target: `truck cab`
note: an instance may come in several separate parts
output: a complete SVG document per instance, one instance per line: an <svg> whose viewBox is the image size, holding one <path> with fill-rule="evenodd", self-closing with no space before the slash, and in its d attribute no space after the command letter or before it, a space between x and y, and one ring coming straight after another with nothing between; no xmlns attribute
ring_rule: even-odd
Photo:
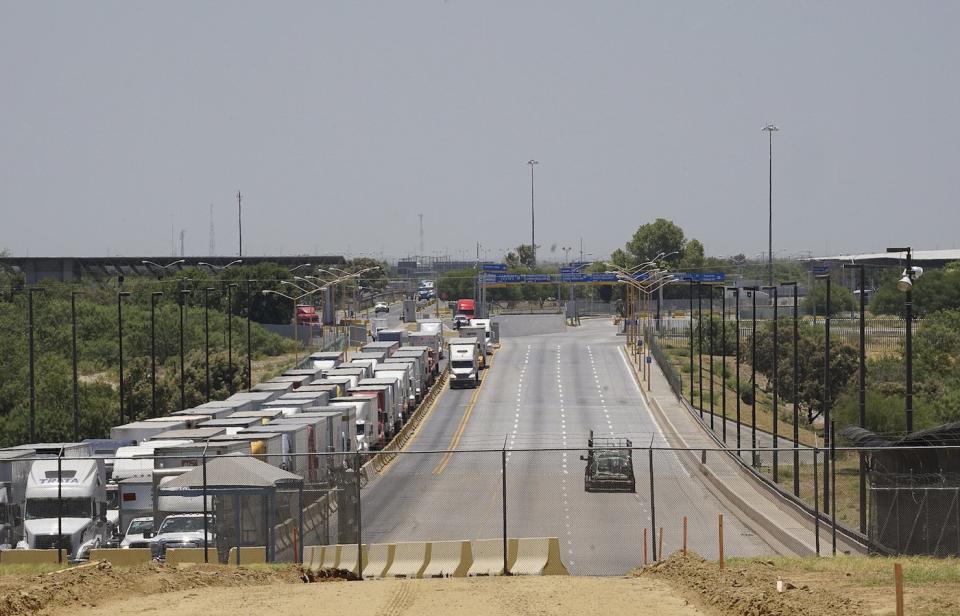
<svg viewBox="0 0 960 616"><path fill-rule="evenodd" d="M481 359L482 355L476 338L454 338L449 341L448 351L450 371L450 388L467 387L476 388L480 382Z"/></svg>
<svg viewBox="0 0 960 616"><path fill-rule="evenodd" d="M70 561L86 560L90 549L99 547L107 541L110 535L110 529L106 519L107 503L105 472L102 459L61 459L59 471L57 458L33 461L27 481L24 526L24 539L18 547L37 549L55 549L59 546L68 552Z"/></svg>

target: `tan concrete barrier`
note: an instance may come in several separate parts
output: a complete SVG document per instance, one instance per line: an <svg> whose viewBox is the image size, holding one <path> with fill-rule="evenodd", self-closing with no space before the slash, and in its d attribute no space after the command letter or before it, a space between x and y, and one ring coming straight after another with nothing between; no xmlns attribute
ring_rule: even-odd
<svg viewBox="0 0 960 616"><path fill-rule="evenodd" d="M430 544L430 558L428 563L421 573L423 578L438 577L465 577L473 562L470 540L457 541L437 541Z"/></svg>
<svg viewBox="0 0 960 616"><path fill-rule="evenodd" d="M46 564L58 564L58 551L55 549L13 549L11 550L3 550L0 556L0 562L4 565L23 565ZM68 551L63 549L63 562L66 564L70 556Z"/></svg>
<svg viewBox="0 0 960 616"><path fill-rule="evenodd" d="M416 578L423 577L423 572L430 563L432 554L432 544L428 542L402 542L396 544L396 548L393 563L389 571L389 577Z"/></svg>
<svg viewBox="0 0 960 616"><path fill-rule="evenodd" d="M510 567L511 574L516 575L570 575L561 559L560 547L558 538L519 538L517 542L516 560Z"/></svg>
<svg viewBox="0 0 960 616"><path fill-rule="evenodd" d="M150 548L128 548L126 549L92 549L90 553L90 561L106 560L114 566L131 566L146 563L151 560L151 552Z"/></svg>
<svg viewBox="0 0 960 616"><path fill-rule="evenodd" d="M303 567L316 575L323 567L323 559L326 546L304 546L304 558Z"/></svg>
<svg viewBox="0 0 960 616"><path fill-rule="evenodd" d="M366 565L363 572L365 578L378 578L385 577L390 569L393 563L395 555L396 545L392 544L370 544L367 548L368 552Z"/></svg>
<svg viewBox="0 0 960 616"><path fill-rule="evenodd" d="M165 562L170 565L193 563L192 564L204 563L204 552L203 548L168 548L165 552ZM219 556L215 547L210 546L208 549L208 562L214 564L219 564Z"/></svg>
<svg viewBox="0 0 960 616"><path fill-rule="evenodd" d="M266 561L265 547L261 546L240 547L240 565L260 564L264 564ZM234 547L229 550L227 564L234 565L237 563L237 548Z"/></svg>
<svg viewBox="0 0 960 616"><path fill-rule="evenodd" d="M362 557L358 555L358 551L357 544L343 544L338 546L339 551L337 563L335 568L348 571L360 577L363 568L367 562L367 546L361 546ZM363 563L358 563L358 557L363 558Z"/></svg>
<svg viewBox="0 0 960 616"><path fill-rule="evenodd" d="M468 576L504 575L503 539L490 539L488 540L471 540L473 563L467 573ZM517 539L508 539L507 570L509 570L516 558Z"/></svg>

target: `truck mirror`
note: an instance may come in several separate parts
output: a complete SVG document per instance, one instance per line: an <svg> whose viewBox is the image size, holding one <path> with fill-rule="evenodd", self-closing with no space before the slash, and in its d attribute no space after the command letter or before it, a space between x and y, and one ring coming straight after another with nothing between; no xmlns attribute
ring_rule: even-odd
<svg viewBox="0 0 960 616"><path fill-rule="evenodd" d="M586 461L587 459L584 455L580 455L580 460L582 461Z"/></svg>
<svg viewBox="0 0 960 616"><path fill-rule="evenodd" d="M152 538L156 536L156 533L153 531L148 531L143 533L143 538L148 539Z"/></svg>

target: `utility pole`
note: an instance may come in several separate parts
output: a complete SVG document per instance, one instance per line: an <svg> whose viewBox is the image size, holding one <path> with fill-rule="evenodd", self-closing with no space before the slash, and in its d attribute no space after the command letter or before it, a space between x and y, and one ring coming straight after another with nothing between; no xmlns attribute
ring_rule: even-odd
<svg viewBox="0 0 960 616"><path fill-rule="evenodd" d="M237 195L238 211L238 256L242 257L242 195L239 190Z"/></svg>
<svg viewBox="0 0 960 616"><path fill-rule="evenodd" d="M179 234L180 242L180 254L181 258L185 256L185 229L181 229Z"/></svg>
<svg viewBox="0 0 960 616"><path fill-rule="evenodd" d="M421 213L417 216L419 216L419 237L420 241L419 250L419 255L423 256L424 252L424 242L423 219L423 214Z"/></svg>
<svg viewBox="0 0 960 616"><path fill-rule="evenodd" d="M536 266L536 254L535 231L535 220L534 197L534 166L539 164L537 160L531 159L526 163L530 166L531 188L531 240L532 260L532 264Z"/></svg>

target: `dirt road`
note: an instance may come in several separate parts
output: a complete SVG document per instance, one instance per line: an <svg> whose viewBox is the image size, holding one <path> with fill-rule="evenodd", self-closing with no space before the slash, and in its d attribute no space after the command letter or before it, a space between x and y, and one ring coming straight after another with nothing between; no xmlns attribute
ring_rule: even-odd
<svg viewBox="0 0 960 616"><path fill-rule="evenodd" d="M703 612L690 605L662 581L643 579L569 577L521 577L507 578L401 580L376 580L361 582L336 582L317 584L276 584L238 588L204 588L104 601L95 607L65 606L49 613L56 616L130 616L148 614L179 616L236 616L240 614L349 614L353 616L387 616L444 614L450 616L543 616L576 614L580 616L619 614L656 614L660 616L703 616Z"/></svg>

